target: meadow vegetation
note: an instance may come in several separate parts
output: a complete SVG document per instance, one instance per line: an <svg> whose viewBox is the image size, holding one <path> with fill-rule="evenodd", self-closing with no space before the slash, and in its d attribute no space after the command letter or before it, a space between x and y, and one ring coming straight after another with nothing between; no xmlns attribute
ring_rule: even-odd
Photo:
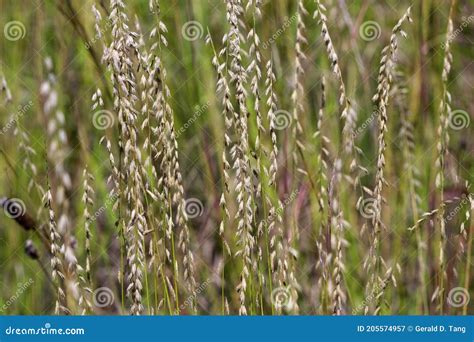
<svg viewBox="0 0 474 342"><path fill-rule="evenodd" d="M301 315L474 314L473 208L474 146L472 116L474 112L474 3L462 0L385 1L365 0L216 0L204 1L182 0L32 0L0 1L0 153L0 314Z"/></svg>

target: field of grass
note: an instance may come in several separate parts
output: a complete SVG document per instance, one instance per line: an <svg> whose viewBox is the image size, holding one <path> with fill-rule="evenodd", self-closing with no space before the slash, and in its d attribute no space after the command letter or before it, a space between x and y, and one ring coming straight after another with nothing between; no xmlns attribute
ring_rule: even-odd
<svg viewBox="0 0 474 342"><path fill-rule="evenodd" d="M474 314L474 220L470 219L474 206L474 123L474 3L470 0L149 0L0 0L0 315L46 314L306 315Z"/></svg>

